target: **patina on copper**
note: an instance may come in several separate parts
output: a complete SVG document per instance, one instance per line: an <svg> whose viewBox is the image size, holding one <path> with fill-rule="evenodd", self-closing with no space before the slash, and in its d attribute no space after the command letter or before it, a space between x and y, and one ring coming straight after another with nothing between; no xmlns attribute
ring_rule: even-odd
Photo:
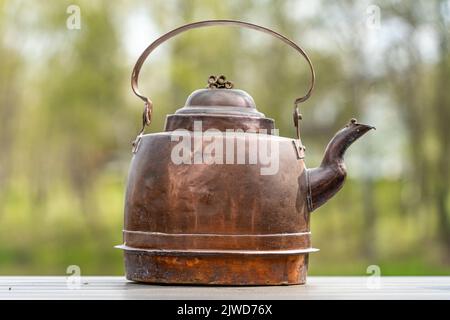
<svg viewBox="0 0 450 320"><path fill-rule="evenodd" d="M138 60L132 74L132 90L144 101L143 126L133 145L134 154L129 173L125 202L124 244L118 247L124 249L126 277L131 280L149 283L190 284L254 285L303 284L306 280L309 253L318 251L311 246L310 213L331 198L342 187L346 174L342 157L348 146L373 127L352 121L336 134L327 147L321 167L307 170L304 161L305 149L300 139L298 104L308 99L314 86L314 70L306 53L289 39L266 28L243 22L227 20L212 20L199 22L177 28L158 39L147 48ZM196 90L188 98L184 107L167 116L164 133L143 134L146 125L151 122L153 103L138 91L138 75L145 58L162 42L186 30L215 24L243 26L271 34L293 47L305 57L311 69L312 83L306 95L296 99L294 103L294 124L297 129L297 140L273 135L274 121L257 110L253 98L244 91L235 89L225 76L209 76L207 89ZM228 129L245 131L220 135L224 145L230 143L247 145L256 140L275 146L278 151L278 169L274 174L262 175L260 171L268 165L261 162L240 164L174 163L171 153L180 138L190 139L191 145L195 145L195 139L201 139L201 148L192 151L191 158L209 144L211 136L198 138L190 134L201 120L201 131L217 129L216 137ZM236 160L237 155L224 148L224 156ZM251 150L245 148L245 159L252 157ZM182 133L176 129L185 129ZM179 139L173 139L175 133Z"/></svg>

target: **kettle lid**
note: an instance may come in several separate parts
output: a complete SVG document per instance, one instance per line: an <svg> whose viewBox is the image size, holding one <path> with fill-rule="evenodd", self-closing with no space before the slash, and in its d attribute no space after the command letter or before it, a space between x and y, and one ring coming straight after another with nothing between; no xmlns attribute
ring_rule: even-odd
<svg viewBox="0 0 450 320"><path fill-rule="evenodd" d="M255 103L252 97L245 91L237 89L233 89L234 86L232 82L226 80L225 76L222 75L218 77L212 76L208 77L208 85L206 89L202 89L196 90L189 95L183 108L179 109L175 114L212 114L252 116L259 117L264 117L264 114L257 111Z"/></svg>
<svg viewBox="0 0 450 320"><path fill-rule="evenodd" d="M192 129L192 121L201 120L207 124L203 129L214 128L221 130L241 128L244 129L266 129L270 130L274 128L273 120L265 117L265 115L257 110L254 100L248 93L242 90L233 88L234 86L232 82L226 80L225 76L222 75L218 77L212 76L208 77L208 84L206 88L196 90L190 94L186 101L184 106L176 111L174 115L168 115L166 123L166 131L171 131L179 128ZM225 122L229 127L224 127Z"/></svg>

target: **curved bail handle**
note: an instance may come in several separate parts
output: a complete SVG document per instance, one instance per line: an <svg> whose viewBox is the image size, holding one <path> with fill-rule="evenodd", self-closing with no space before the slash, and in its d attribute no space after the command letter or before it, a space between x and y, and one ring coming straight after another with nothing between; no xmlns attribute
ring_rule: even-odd
<svg viewBox="0 0 450 320"><path fill-rule="evenodd" d="M311 73L311 83L307 93L303 96L296 98L294 102L294 122L297 132L297 138L299 138L299 119L301 119L301 115L299 114L298 105L299 104L307 100L311 95L315 82L315 72L311 61L305 51L295 43L286 37L270 29L254 24L246 22L234 20L205 20L184 25L166 33L149 45L144 51L138 59L133 69L131 80L131 86L133 91L138 97L144 101L144 109L142 119L142 128L133 144L133 152L137 151L138 144L146 126L151 123L153 104L152 100L140 93L138 86L138 80L140 71L143 64L151 52L164 42L177 35L188 30L204 27L220 25L227 25L238 26L263 32L279 39L300 53L306 60L309 66Z"/></svg>

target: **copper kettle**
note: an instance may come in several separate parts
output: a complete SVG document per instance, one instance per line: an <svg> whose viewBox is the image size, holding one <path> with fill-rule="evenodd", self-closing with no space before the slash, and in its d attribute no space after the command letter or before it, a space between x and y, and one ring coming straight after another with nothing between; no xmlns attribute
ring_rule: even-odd
<svg viewBox="0 0 450 320"><path fill-rule="evenodd" d="M184 25L165 34L148 46L139 58L132 73L132 88L135 94L144 101L142 129L133 143L133 157L129 173L125 202L125 227L123 231L124 244L117 247L124 250L127 279L147 283L249 285L303 284L306 280L309 253L318 251L311 247L310 213L331 198L343 185L346 174L343 156L348 146L374 127L358 123L353 119L335 135L328 145L320 168L306 169L304 161L305 149L300 139L298 105L309 98L314 86L315 74L310 60L302 48L284 36L264 27L245 22L230 20L209 20ZM138 91L138 76L145 59L161 43L187 30L211 25L233 25L261 31L276 37L299 52L307 60L311 73L311 84L306 95L295 100L293 118L297 133L296 139L276 136L274 120L257 111L253 98L245 91L234 89L233 84L223 76L208 78L207 88L196 90L188 97L185 106L166 118L164 133L144 134L145 126L151 123L153 102Z"/></svg>

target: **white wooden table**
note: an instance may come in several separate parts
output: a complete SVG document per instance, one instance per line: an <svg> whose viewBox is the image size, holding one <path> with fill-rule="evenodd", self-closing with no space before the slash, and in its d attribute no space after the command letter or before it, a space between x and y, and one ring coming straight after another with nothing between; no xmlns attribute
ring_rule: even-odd
<svg viewBox="0 0 450 320"><path fill-rule="evenodd" d="M210 299L236 300L243 299L254 300L267 299L271 300L284 299L443 299L450 300L450 277L382 277L377 279L372 277L308 277L307 285L260 287L232 287L147 285L130 282L121 277L95 277L91 276L81 277L80 281L72 277L0 277L0 300L11 299L162 299L166 300L181 299L185 300Z"/></svg>

